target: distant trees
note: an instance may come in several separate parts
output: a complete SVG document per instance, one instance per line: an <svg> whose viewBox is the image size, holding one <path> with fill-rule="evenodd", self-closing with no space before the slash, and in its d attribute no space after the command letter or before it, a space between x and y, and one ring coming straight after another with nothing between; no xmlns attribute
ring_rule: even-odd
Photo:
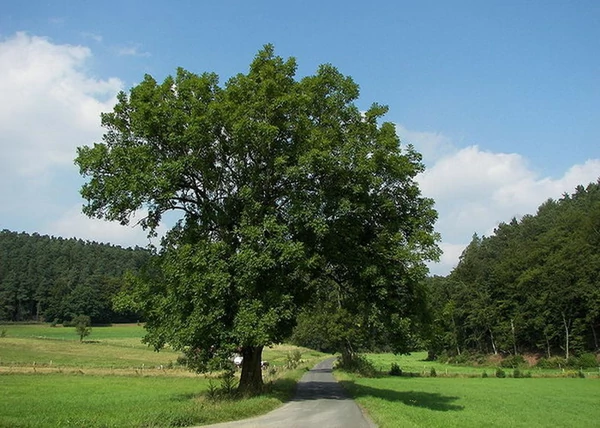
<svg viewBox="0 0 600 428"><path fill-rule="evenodd" d="M474 237L463 253L457 266L447 278L435 277L427 280L435 321L430 343L431 353L438 353L444 350L456 354L467 351L516 354L527 351L543 352L548 357L560 352L567 359L575 353L600 349L600 182L576 187L574 194L566 194L559 200L548 200L539 207L536 215L526 215L522 219L500 224L490 237Z"/></svg>
<svg viewBox="0 0 600 428"><path fill-rule="evenodd" d="M105 323L122 320L128 314L118 314L113 311L112 298L121 287L123 274L128 271L138 271L148 260L150 256L149 252L140 248L128 249L110 245L73 239L66 239L2 230L0 234L0 321L55 320L71 320L78 314L88 314L94 323Z"/></svg>

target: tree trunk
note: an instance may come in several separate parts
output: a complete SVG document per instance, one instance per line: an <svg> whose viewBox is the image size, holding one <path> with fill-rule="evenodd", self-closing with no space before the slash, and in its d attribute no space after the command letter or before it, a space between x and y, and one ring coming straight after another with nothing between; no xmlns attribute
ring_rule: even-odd
<svg viewBox="0 0 600 428"><path fill-rule="evenodd" d="M551 358L551 351L550 342L547 335L544 335L546 342L547 357L550 358Z"/></svg>
<svg viewBox="0 0 600 428"><path fill-rule="evenodd" d="M518 355L516 338L515 330L514 321L511 317L510 324L511 322L511 330L513 343L514 355Z"/></svg>
<svg viewBox="0 0 600 428"><path fill-rule="evenodd" d="M599 348L597 334L594 325L593 321L591 324L591 329L593 334L594 344L595 350L598 350Z"/></svg>
<svg viewBox="0 0 600 428"><path fill-rule="evenodd" d="M243 358L242 365L242 371L238 391L244 394L254 395L262 391L263 382L262 378L261 361L263 346L258 347L242 347L241 354Z"/></svg>
<svg viewBox="0 0 600 428"><path fill-rule="evenodd" d="M496 355L498 354L495 342L493 333L491 329L492 328L488 328L488 330L490 334L491 343L493 350L494 355Z"/></svg>
<svg viewBox="0 0 600 428"><path fill-rule="evenodd" d="M565 315L563 311L562 315L564 328L565 328L565 357L568 361L570 355L569 353L569 349L570 343L569 345L570 333L570 325L571 321L570 319L568 323Z"/></svg>

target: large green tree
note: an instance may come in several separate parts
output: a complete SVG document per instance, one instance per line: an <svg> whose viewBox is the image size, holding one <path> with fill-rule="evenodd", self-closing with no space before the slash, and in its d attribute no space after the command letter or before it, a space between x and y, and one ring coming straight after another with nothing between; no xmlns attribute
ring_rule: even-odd
<svg viewBox="0 0 600 428"><path fill-rule="evenodd" d="M78 148L77 165L88 180L82 189L86 215L129 223L136 212L147 213L138 223L153 234L167 211L181 211L181 218L164 238L153 268L137 280L125 298L145 313L148 332L145 340L159 349L166 344L185 352L190 365L199 370L209 369L211 362L223 360L236 350L244 356L240 390L256 390L262 383L260 364L262 348L289 336L299 310L320 295L320 287L332 288L340 306L361 325L378 324L394 329L415 312L421 297L419 283L426 273L424 262L439 255L433 225L436 218L432 200L422 197L414 178L423 169L420 156L411 146L402 148L392 123L377 123L388 108L376 104L362 112L354 103L360 93L357 85L330 65L320 66L316 74L296 80L296 60L277 57L269 44L257 54L247 74L238 74L221 87L215 74L196 75L182 69L159 85L150 75L128 93L120 93L113 112L102 114L103 142Z"/></svg>

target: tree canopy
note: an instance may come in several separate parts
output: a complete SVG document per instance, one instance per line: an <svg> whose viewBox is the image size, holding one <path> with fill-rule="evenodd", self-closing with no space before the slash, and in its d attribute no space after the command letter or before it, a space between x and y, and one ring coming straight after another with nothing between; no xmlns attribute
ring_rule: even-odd
<svg viewBox="0 0 600 428"><path fill-rule="evenodd" d="M0 233L0 321L69 321L79 314L89 315L93 323L103 323L133 321L138 319L135 314L115 312L112 307L112 299L121 287L124 272L136 272L149 260L150 252L141 248L125 249L120 247L75 239L67 239L34 234L19 233L3 230Z"/></svg>
<svg viewBox="0 0 600 428"><path fill-rule="evenodd" d="M414 177L423 170L420 155L410 146L402 147L392 123L377 123L388 109L375 103L364 113L353 102L359 97L359 86L330 65L321 65L315 74L296 80L296 60L277 57L269 44L257 53L247 74L238 74L221 86L214 73L194 74L180 68L160 84L148 75L128 93L120 93L113 112L102 114L103 142L78 148L77 164L87 181L80 191L86 200L85 214L127 224L138 210L148 214L138 223L152 235L166 212L179 211L182 217L164 238L153 268L137 279L123 298L144 311L148 333L145 340L159 349L166 344L184 351L191 367L206 371L212 362L226 359L236 350L244 356L240 389L254 389L262 383L259 364L262 348L289 336L299 310L324 293L336 296L337 304L355 318L357 325L385 325L392 331L416 313L421 296L420 282L427 272L424 262L438 257L437 236L433 229L436 216L431 199L422 197Z"/></svg>
<svg viewBox="0 0 600 428"><path fill-rule="evenodd" d="M573 194L564 194L560 200L548 200L539 207L535 215L529 215L499 225L492 236L482 238L475 236L464 251L457 266L447 278L438 277L429 280L435 319L435 332L431 347L434 354L444 350L456 354L467 351L515 354L526 352L538 352L550 357L558 352L567 359L575 353L598 351L600 347L600 182L577 186Z"/></svg>

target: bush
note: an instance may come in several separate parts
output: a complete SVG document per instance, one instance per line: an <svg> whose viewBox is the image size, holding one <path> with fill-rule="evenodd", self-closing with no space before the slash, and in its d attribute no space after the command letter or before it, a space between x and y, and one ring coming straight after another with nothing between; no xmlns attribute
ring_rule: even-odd
<svg viewBox="0 0 600 428"><path fill-rule="evenodd" d="M522 355L510 355L502 360L500 364L501 367L506 368L518 368L522 366L526 365L526 362Z"/></svg>
<svg viewBox="0 0 600 428"><path fill-rule="evenodd" d="M506 376L506 374L504 370L500 368L497 368L496 373L496 377L499 378L505 378Z"/></svg>
<svg viewBox="0 0 600 428"><path fill-rule="evenodd" d="M297 349L294 350L287 353L286 358L285 367L289 369L293 369L297 368L301 361L302 353Z"/></svg>
<svg viewBox="0 0 600 428"><path fill-rule="evenodd" d="M441 363L445 363L449 362L450 358L447 351L445 350L444 349L437 357L437 361Z"/></svg>
<svg viewBox="0 0 600 428"><path fill-rule="evenodd" d="M432 367L430 371L430 377L437 377L437 373L434 367Z"/></svg>
<svg viewBox="0 0 600 428"><path fill-rule="evenodd" d="M524 377L523 374L519 368L515 368L513 372L513 378L520 378Z"/></svg>
<svg viewBox="0 0 600 428"><path fill-rule="evenodd" d="M578 357L575 362L576 365L574 367L582 369L585 368L595 368L599 366L599 364L597 360L595 355L592 353L585 353Z"/></svg>
<svg viewBox="0 0 600 428"><path fill-rule="evenodd" d="M567 362L564 358L560 357L552 357L550 358L542 358L537 362L536 367L543 369L559 369L567 367Z"/></svg>
<svg viewBox="0 0 600 428"><path fill-rule="evenodd" d="M488 378L488 375L486 371L483 371L482 374L482 378Z"/></svg>
<svg viewBox="0 0 600 428"><path fill-rule="evenodd" d="M396 363L392 363L391 366L391 368L389 372L389 375L394 376L402 376L402 370L398 364Z"/></svg>
<svg viewBox="0 0 600 428"><path fill-rule="evenodd" d="M372 362L362 355L358 354L354 354L350 357L343 358L338 360L337 367L346 371L359 374L365 377L373 377L377 374L377 370Z"/></svg>
<svg viewBox="0 0 600 428"><path fill-rule="evenodd" d="M449 360L450 363L461 365L459 364L467 364L472 361L471 360L471 355L466 352L464 352L451 358Z"/></svg>
<svg viewBox="0 0 600 428"><path fill-rule="evenodd" d="M89 336L91 333L91 320L89 316L83 315L79 315L73 319L73 323L75 327L76 331L80 338L80 342L83 342L83 338Z"/></svg>

